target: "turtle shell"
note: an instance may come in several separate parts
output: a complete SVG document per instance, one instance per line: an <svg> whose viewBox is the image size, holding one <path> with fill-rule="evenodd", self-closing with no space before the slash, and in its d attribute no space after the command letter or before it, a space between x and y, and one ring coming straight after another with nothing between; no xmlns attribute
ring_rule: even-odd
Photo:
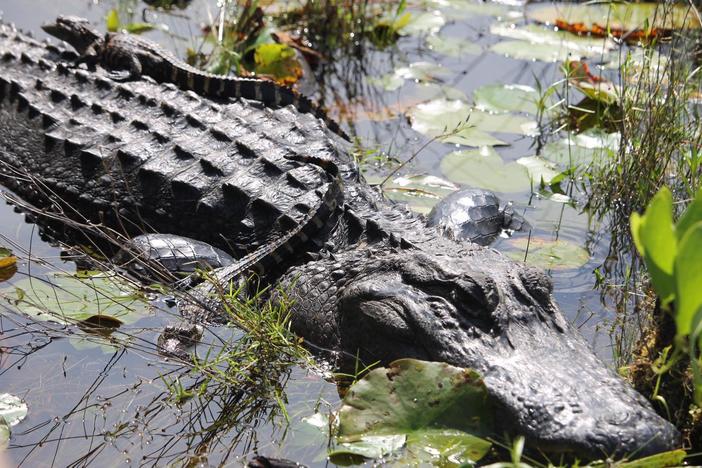
<svg viewBox="0 0 702 468"><path fill-rule="evenodd" d="M494 193L483 189L463 189L450 194L438 203L429 214L427 221L427 226L436 226L454 239L467 240L482 245L488 245L496 239L505 227L505 218L504 213L500 206L500 201Z"/></svg>

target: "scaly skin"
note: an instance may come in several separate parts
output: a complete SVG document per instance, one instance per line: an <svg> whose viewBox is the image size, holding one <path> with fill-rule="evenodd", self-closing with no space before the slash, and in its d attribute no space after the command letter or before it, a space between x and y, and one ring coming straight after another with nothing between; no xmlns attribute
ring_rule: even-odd
<svg viewBox="0 0 702 468"><path fill-rule="evenodd" d="M144 74L159 82L175 84L183 90L191 90L201 95L217 98L242 98L254 100L276 107L291 105L301 112L310 113L323 120L331 130L348 140L349 138L334 120L329 118L323 110L314 104L307 98L291 88L282 86L268 80L216 75L199 70L178 59L172 54L157 44L144 38L124 33L108 33L104 38L90 28L86 19L67 16L60 16L55 23L45 24L43 29L50 34L71 44L81 55L84 61L99 63L111 70L127 70L131 79L137 79Z"/></svg>
<svg viewBox="0 0 702 468"><path fill-rule="evenodd" d="M494 250L446 239L409 211L388 202L360 178L346 142L323 127L318 119L287 109L263 109L247 101L208 100L170 86L142 80L117 84L101 69L91 72L76 69L60 57L66 53L38 43L0 24L0 176L4 184L34 203L43 205L48 216L59 207L130 234L156 231L188 236L216 245L239 257L280 240L325 204L336 177L314 162L318 158L335 161L342 179L343 203L290 258L261 277L264 285L284 287L297 300L291 311L293 327L306 341L355 356L357 351L366 362L407 357L440 360L478 370L484 375L488 392L500 407L502 428L513 435L524 434L537 448L572 453L588 458L634 453L638 456L677 447L677 430L657 415L646 400L595 357L577 331L568 324L552 298L550 279L542 272L509 259ZM50 197L42 195L36 187L53 190ZM17 174L33 178L34 184L18 178Z"/></svg>

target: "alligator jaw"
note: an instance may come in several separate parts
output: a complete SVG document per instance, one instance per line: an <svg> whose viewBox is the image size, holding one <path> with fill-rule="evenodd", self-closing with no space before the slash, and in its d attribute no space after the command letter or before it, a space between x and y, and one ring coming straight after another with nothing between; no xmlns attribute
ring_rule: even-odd
<svg viewBox="0 0 702 468"><path fill-rule="evenodd" d="M368 362L387 362L404 357L447 362L455 366L473 368L482 374L488 390L498 409L498 434L526 435L529 447L553 453L563 453L587 460L625 456L638 457L678 447L679 434L674 426L658 416L647 401L594 355L583 338L565 319L552 299L550 279L540 271L509 260L492 250L471 251L470 257L434 255L408 250L397 252L378 252L361 266L353 253L339 255L323 267L325 271L355 272L331 285L320 264L301 268L288 277L298 279L292 292L297 302L293 309L293 327L321 346L339 348L354 356L359 355ZM327 330L317 338L308 331L330 322L338 324L336 330ZM317 305L335 303L338 309L323 316L313 310ZM312 292L328 291L327 296L313 297ZM337 337L337 342L324 341L329 336Z"/></svg>

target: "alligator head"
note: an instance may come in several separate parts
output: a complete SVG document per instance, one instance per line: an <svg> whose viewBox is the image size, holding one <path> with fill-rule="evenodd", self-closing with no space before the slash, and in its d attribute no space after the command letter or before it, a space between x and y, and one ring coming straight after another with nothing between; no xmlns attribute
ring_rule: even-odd
<svg viewBox="0 0 702 468"><path fill-rule="evenodd" d="M72 46L82 56L89 55L95 52L91 49L102 40L102 35L97 31L92 28L88 20L79 17L62 15L57 18L55 22L50 23L46 23L41 26L46 33L66 42Z"/></svg>
<svg viewBox="0 0 702 468"><path fill-rule="evenodd" d="M680 437L675 427L657 415L646 400L596 357L580 334L567 322L551 296L551 279L539 270L510 260L493 250L469 250L461 255L434 255L416 250L374 253L348 252L298 268L287 276L283 287L288 287L295 301L292 312L294 330L315 344L361 356L371 362L378 360L385 362L404 357L446 362L456 366L472 368L482 373L489 393L498 408L501 430L526 436L529 444L550 452L567 453L586 459L628 455L641 456L675 448Z"/></svg>

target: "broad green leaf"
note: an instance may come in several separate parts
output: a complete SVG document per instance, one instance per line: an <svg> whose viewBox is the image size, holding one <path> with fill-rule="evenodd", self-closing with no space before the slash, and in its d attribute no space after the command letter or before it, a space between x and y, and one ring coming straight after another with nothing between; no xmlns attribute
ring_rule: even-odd
<svg viewBox="0 0 702 468"><path fill-rule="evenodd" d="M436 33L445 25L446 20L439 10L415 14L406 22L405 26L399 29L398 32L401 35L410 35L431 34Z"/></svg>
<svg viewBox="0 0 702 468"><path fill-rule="evenodd" d="M613 49L616 45L611 41L599 38L583 37L560 31L555 31L534 25L529 25L513 28L511 24L497 23L490 28L492 34L515 40L504 41L495 44L490 48L493 52L517 59L528 60L537 60L551 62L561 62L571 59L578 59L584 57L599 57Z"/></svg>
<svg viewBox="0 0 702 468"><path fill-rule="evenodd" d="M13 395L6 393L2 393L0 396L0 419L6 422L9 427L11 427L19 423L26 417L28 410L27 404L25 403L19 398Z"/></svg>
<svg viewBox="0 0 702 468"><path fill-rule="evenodd" d="M522 261L526 259L526 263L546 269L553 270L560 270L580 268L588 262L590 258L588 251L579 245L565 239L553 240L536 237L527 238L523 237L519 237L508 240L508 245L519 250L511 250L505 253L511 258Z"/></svg>
<svg viewBox="0 0 702 468"><path fill-rule="evenodd" d="M90 272L73 275L62 273L48 273L46 281L39 278L26 278L14 283L13 287L0 291L0 296L14 305L19 311L36 319L54 321L67 324L73 324L90 319L97 315L107 316L106 320L115 320L128 324L135 322L150 312L150 306L143 294L133 285L114 273L99 273Z"/></svg>
<svg viewBox="0 0 702 468"><path fill-rule="evenodd" d="M108 13L106 17L106 27L109 32L117 32L120 27L120 21L118 11L115 9L111 9Z"/></svg>
<svg viewBox="0 0 702 468"><path fill-rule="evenodd" d="M441 76L446 75L447 71L441 65L427 62L415 62L405 66L399 67L392 73L379 78L373 78L369 80L372 84L374 82L388 91L393 91L400 88L408 79L420 83L429 83L434 82Z"/></svg>
<svg viewBox="0 0 702 468"><path fill-rule="evenodd" d="M524 165L514 162L505 163L495 150L489 147L483 147L476 150L455 151L443 157L440 166L443 173L450 181L469 186L481 188L504 193L524 192L532 187L531 178L528 170Z"/></svg>
<svg viewBox="0 0 702 468"><path fill-rule="evenodd" d="M123 26L123 29L132 34L141 34L152 30L156 28L156 25L152 23L138 22L132 22L134 23L129 23Z"/></svg>
<svg viewBox="0 0 702 468"><path fill-rule="evenodd" d="M428 214L436 203L452 192L458 189L458 185L435 176L423 175L411 175L398 177L383 186L383 192L390 199L400 202L406 203L413 211L424 214Z"/></svg>
<svg viewBox="0 0 702 468"><path fill-rule="evenodd" d="M618 150L620 139L619 133L612 133L608 134L598 130L591 129L579 134L572 134L560 140L546 144L541 152L541 156L566 168L582 166L586 166L592 163L596 165L603 163L607 160L610 154Z"/></svg>
<svg viewBox="0 0 702 468"><path fill-rule="evenodd" d="M646 210L639 231L640 239L645 253L644 257L647 268L652 280L653 286L662 301L666 302L672 299L675 292L675 285L673 279L673 266L677 250L677 245L672 216L672 196L668 188L663 188L653 197Z"/></svg>
<svg viewBox="0 0 702 468"><path fill-rule="evenodd" d="M509 17L517 17L521 16L521 12L512 10L506 5L495 2L488 2L469 0L431 0L431 3L437 7L453 9L457 12L463 13L462 17L464 18L471 15L484 16Z"/></svg>
<svg viewBox="0 0 702 468"><path fill-rule="evenodd" d="M654 3L615 3L614 2L581 4L571 3L554 3L530 5L526 13L528 19L552 25L559 21L569 24L580 24L589 31L595 26L624 32L654 28L666 30L689 28L699 28L700 24L694 12L686 5L665 5Z"/></svg>
<svg viewBox="0 0 702 468"><path fill-rule="evenodd" d="M10 279L17 271L17 257L10 255L11 251L7 251L7 254L0 253L0 282L6 281Z"/></svg>
<svg viewBox="0 0 702 468"><path fill-rule="evenodd" d="M687 232L689 228L696 224L697 222L702 221L702 189L696 195L692 202L687 206L685 210L681 215L676 224L676 235L679 242Z"/></svg>
<svg viewBox="0 0 702 468"><path fill-rule="evenodd" d="M452 37L444 37L436 35L430 35L426 41L427 45L433 50L442 54L454 57L459 57L467 55L477 55L481 53L482 48L474 42L463 39Z"/></svg>
<svg viewBox="0 0 702 468"><path fill-rule="evenodd" d="M684 450L679 449L671 451L664 452L630 461L624 462L593 462L587 467L596 468L661 468L682 466L687 454Z"/></svg>
<svg viewBox="0 0 702 468"><path fill-rule="evenodd" d="M499 113L510 112L525 112L531 114L536 114L538 109L537 104L540 97L538 92L533 88L529 86L513 84L490 84L482 86L474 91L473 95L475 107L484 111Z"/></svg>
<svg viewBox="0 0 702 468"><path fill-rule="evenodd" d="M353 455L371 459L378 459L395 452L402 448L405 444L407 437L403 434L396 434L392 435L371 435L359 436L357 440L338 443L328 454L333 461L343 456Z"/></svg>
<svg viewBox="0 0 702 468"><path fill-rule="evenodd" d="M515 162L525 167L534 187L538 186L542 183L547 185L559 174L552 163L538 156L531 156L527 157L522 157L516 160Z"/></svg>
<svg viewBox="0 0 702 468"><path fill-rule="evenodd" d="M423 461L439 462L444 457L452 456L451 462L457 464L470 462L482 457L490 447L490 443L474 435L489 432L492 427L492 412L484 385L479 375L473 371L454 367L444 363L419 361L412 359L402 359L391 363L388 367L373 370L352 386L345 397L339 413L338 439L347 451L349 446L361 441L363 449L368 451L369 436L387 436L378 440L382 445L371 455L374 459L377 453L389 454L387 440L398 441L406 437L406 450L402 459L411 464Z"/></svg>
<svg viewBox="0 0 702 468"><path fill-rule="evenodd" d="M675 317L678 335L689 335L693 330L693 321L702 305L702 256L702 220L689 228L680 242L677 256L675 260L675 269L674 273L675 281L676 313Z"/></svg>
<svg viewBox="0 0 702 468"><path fill-rule="evenodd" d="M4 247L0 247L0 258L7 257L12 255L12 250Z"/></svg>
<svg viewBox="0 0 702 468"><path fill-rule="evenodd" d="M492 146L504 144L502 141L492 136L489 132L512 133L532 136L538 133L536 122L519 115L507 114L492 115L472 108L467 104L459 100L449 100L441 98L420 104L409 110L407 114L411 121L413 129L428 136L435 137L441 136L440 141L468 146Z"/></svg>

